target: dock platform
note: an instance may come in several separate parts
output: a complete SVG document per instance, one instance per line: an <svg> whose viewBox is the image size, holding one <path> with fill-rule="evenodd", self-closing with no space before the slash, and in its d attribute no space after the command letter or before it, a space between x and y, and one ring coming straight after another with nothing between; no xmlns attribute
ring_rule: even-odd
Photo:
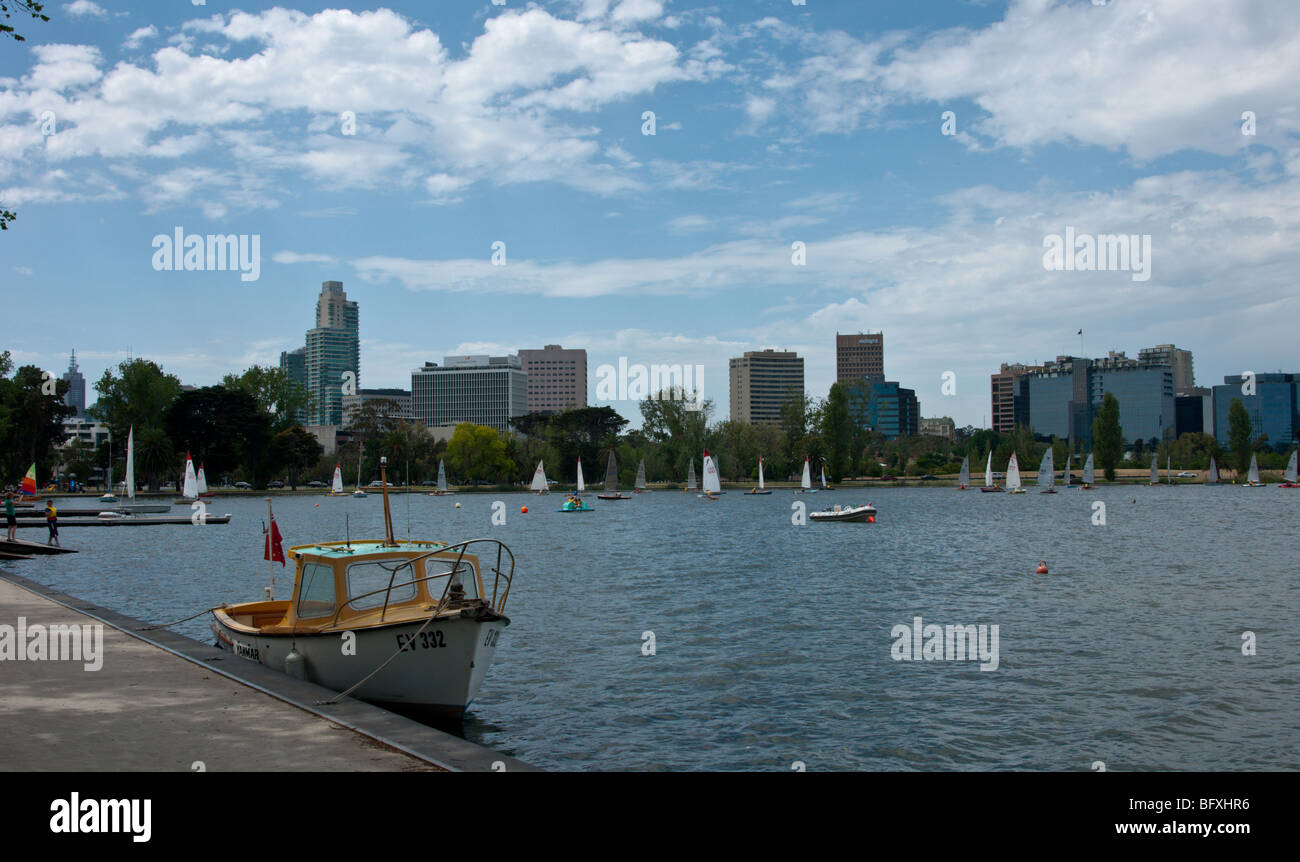
<svg viewBox="0 0 1300 862"><path fill-rule="evenodd" d="M18 628L20 616L26 625L103 625L102 667L91 671L83 660L0 660L0 737L8 741L0 751L0 771L117 772L164 771L537 771L534 766L349 697L335 705L318 705L335 693L164 629L141 632L147 624L0 569L0 625Z"/></svg>

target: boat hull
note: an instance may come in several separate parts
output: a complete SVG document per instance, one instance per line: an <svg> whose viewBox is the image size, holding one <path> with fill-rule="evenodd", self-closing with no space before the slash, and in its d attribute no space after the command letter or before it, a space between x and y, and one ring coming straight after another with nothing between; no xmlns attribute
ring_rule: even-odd
<svg viewBox="0 0 1300 862"><path fill-rule="evenodd" d="M842 510L837 512L833 511L812 512L808 514L809 519L818 522L865 522L878 511L872 507L857 507Z"/></svg>
<svg viewBox="0 0 1300 862"><path fill-rule="evenodd" d="M433 621L417 636L425 621L419 620L356 629L355 655L343 655L341 630L314 634L254 634L226 623L219 611L210 625L220 647L244 659L285 672L285 657L294 649L303 656L307 680L339 692L356 684L396 653L396 657L352 693L352 697L425 720L459 720L476 696L492 663L501 631L508 623L508 618L496 614L449 616Z"/></svg>

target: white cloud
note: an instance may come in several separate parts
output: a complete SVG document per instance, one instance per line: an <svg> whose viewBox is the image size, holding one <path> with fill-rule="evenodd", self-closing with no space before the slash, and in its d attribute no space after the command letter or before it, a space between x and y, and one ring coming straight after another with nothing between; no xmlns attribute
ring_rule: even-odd
<svg viewBox="0 0 1300 862"><path fill-rule="evenodd" d="M139 47L145 40L155 38L158 34L158 29L153 25L147 25L147 26L139 28L132 32L123 43L123 47L129 50L133 50Z"/></svg>
<svg viewBox="0 0 1300 862"><path fill-rule="evenodd" d="M276 263L288 265L303 263L319 264L336 262L336 258L330 255L315 253L300 253L286 250L277 252L272 255L272 260Z"/></svg>
<svg viewBox="0 0 1300 862"><path fill-rule="evenodd" d="M106 17L108 13L105 9L90 0L75 0L75 2L63 5L63 10L69 15L73 17Z"/></svg>

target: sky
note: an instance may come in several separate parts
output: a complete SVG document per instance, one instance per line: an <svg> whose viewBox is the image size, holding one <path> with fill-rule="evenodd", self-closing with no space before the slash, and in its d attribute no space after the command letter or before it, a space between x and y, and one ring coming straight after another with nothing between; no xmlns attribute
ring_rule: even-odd
<svg viewBox="0 0 1300 862"><path fill-rule="evenodd" d="M89 382L130 355L155 359L184 383L204 386L302 345L323 280L338 280L360 306L361 388L410 387L410 369L455 354L498 354L555 343L588 350L590 400L601 364L700 364L717 419L728 416L728 358L770 347L804 356L808 394L824 398L835 377L835 332L884 331L886 376L916 390L922 414L987 427L990 377L1002 364L1171 344L1193 351L1199 386L1245 371L1300 371L1295 322L1300 319L1300 5L1291 0L929 0L919 3L831 0L600 0L399 2L373 7L55 0L47 23L10 19L27 41L0 40L0 206L19 215L0 239L0 350L61 375L74 348ZM255 271L158 269L154 237L193 234L257 237L261 265ZM1149 236L1150 257L1086 270L1045 265L1049 237ZM634 403L612 405L639 425Z"/></svg>

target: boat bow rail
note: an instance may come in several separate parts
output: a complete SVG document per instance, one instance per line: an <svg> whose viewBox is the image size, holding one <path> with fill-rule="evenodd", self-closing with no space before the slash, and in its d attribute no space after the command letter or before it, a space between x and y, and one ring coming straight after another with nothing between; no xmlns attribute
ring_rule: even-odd
<svg viewBox="0 0 1300 862"><path fill-rule="evenodd" d="M515 565L513 554L503 542L490 538L479 538L437 548L402 560L392 565L389 582L386 587L350 597L338 607L331 622L331 627L336 626L341 613L350 606L354 610L360 610L352 603L381 594L385 596L379 619L384 621L389 606L393 589L446 579L434 616L450 608L463 597L463 588L457 591L462 573L482 580L485 554L479 553L466 560L468 549L475 545L495 545L496 563L489 570L493 576L491 598L480 597L484 608L494 614L503 616L513 578ZM430 560L445 560L448 566L442 571L429 574L429 562L425 563L425 577L397 583L397 573L408 567L414 575L414 562ZM474 565L475 560L479 564L477 572ZM434 590L427 588L431 596Z"/></svg>

